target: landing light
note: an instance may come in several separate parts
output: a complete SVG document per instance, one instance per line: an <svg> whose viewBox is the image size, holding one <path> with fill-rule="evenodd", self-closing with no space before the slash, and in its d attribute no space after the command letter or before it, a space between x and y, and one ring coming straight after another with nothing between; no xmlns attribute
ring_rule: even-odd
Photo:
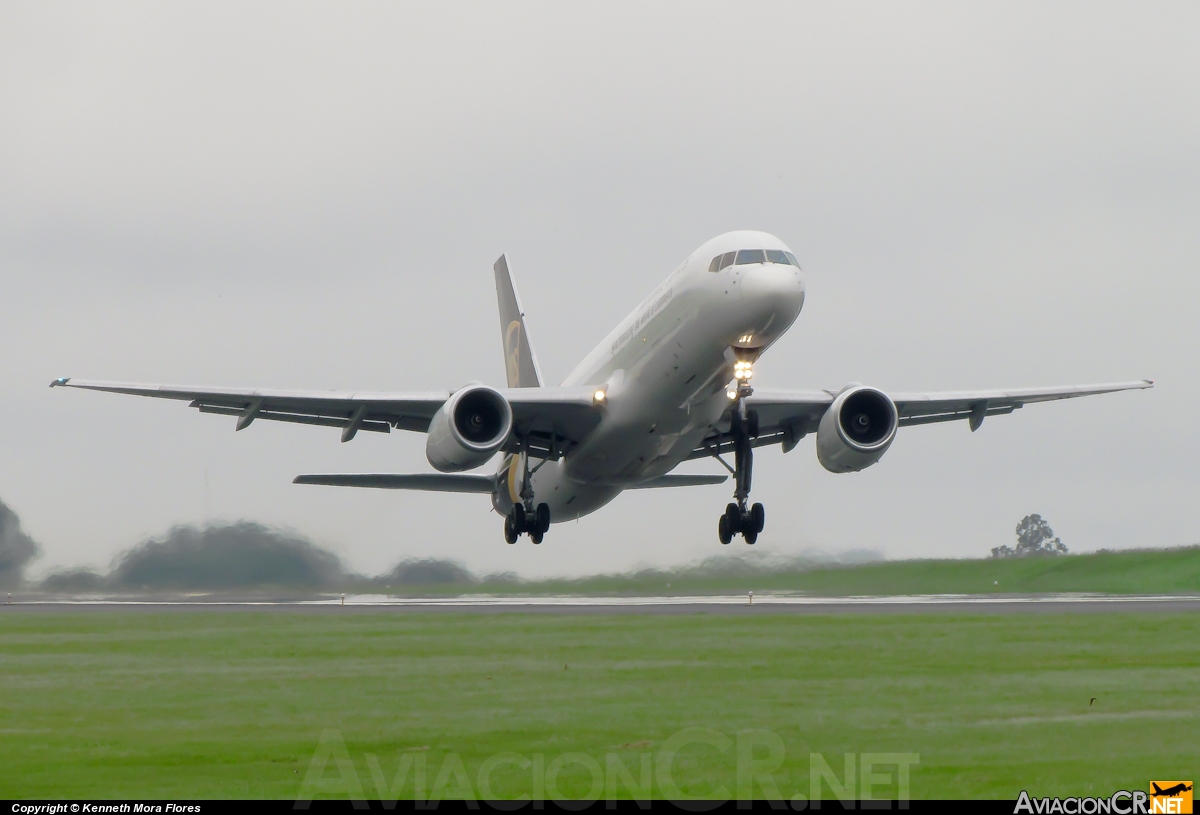
<svg viewBox="0 0 1200 815"><path fill-rule="evenodd" d="M603 404L606 400L606 394L604 390L596 390L593 396L594 403L599 404Z"/></svg>
<svg viewBox="0 0 1200 815"><path fill-rule="evenodd" d="M753 374L753 365L751 361L739 360L734 364L734 377L741 382L745 382L752 378Z"/></svg>
<svg viewBox="0 0 1200 815"><path fill-rule="evenodd" d="M729 389L731 390L727 390L727 397L731 400L736 400L737 396L737 391L733 389Z"/></svg>

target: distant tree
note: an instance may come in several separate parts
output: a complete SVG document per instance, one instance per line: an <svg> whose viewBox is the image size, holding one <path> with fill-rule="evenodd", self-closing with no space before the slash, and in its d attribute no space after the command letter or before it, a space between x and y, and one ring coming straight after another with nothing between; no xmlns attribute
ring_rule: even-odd
<svg viewBox="0 0 1200 815"><path fill-rule="evenodd" d="M22 531L20 521L16 514L0 500L0 586L9 587L15 586L21 582L25 565L38 554L38 546L29 536Z"/></svg>
<svg viewBox="0 0 1200 815"><path fill-rule="evenodd" d="M1038 514L1031 514L1022 519L1016 528L1017 544L1015 548L1003 546L992 549L992 557L997 558L1068 554L1068 549L1054 533L1047 521Z"/></svg>
<svg viewBox="0 0 1200 815"><path fill-rule="evenodd" d="M297 534L245 521L210 525L201 528L184 525L173 527L161 539L144 541L123 553L117 558L107 580L116 589L224 591L277 587L317 589L335 587L346 577L339 558Z"/></svg>
<svg viewBox="0 0 1200 815"><path fill-rule="evenodd" d="M53 572L42 580L41 589L49 592L66 593L97 591L103 589L105 585L105 577L92 570L87 568L75 568Z"/></svg>
<svg viewBox="0 0 1200 815"><path fill-rule="evenodd" d="M462 565L454 561L430 558L404 560L397 564L391 572L375 578L376 582L380 582L388 586L414 586L448 584L470 584L476 581L475 577Z"/></svg>

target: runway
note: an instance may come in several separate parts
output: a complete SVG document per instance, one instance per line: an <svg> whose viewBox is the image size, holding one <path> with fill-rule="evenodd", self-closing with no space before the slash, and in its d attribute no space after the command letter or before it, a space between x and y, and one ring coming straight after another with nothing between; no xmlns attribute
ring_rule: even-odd
<svg viewBox="0 0 1200 815"><path fill-rule="evenodd" d="M29 598L1 607L7 612L234 612L241 611L312 613L429 613L656 614L744 614L765 613L816 614L849 613L900 614L927 613L981 613L990 614L1035 613L1200 612L1200 595L1107 595L1085 594L1009 595L936 595L825 597L806 595L765 593L752 595L601 597L563 596L512 596L400 597L380 595L354 595L292 600L242 599L186 596L174 598L128 599L99 598L91 599Z"/></svg>

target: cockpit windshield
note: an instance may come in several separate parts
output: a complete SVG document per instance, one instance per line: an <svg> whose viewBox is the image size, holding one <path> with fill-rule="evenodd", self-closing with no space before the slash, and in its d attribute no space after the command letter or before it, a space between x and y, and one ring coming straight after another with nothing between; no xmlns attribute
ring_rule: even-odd
<svg viewBox="0 0 1200 815"><path fill-rule="evenodd" d="M708 271L717 272L731 265L744 265L766 263L789 265L799 268L799 264L794 255L790 252L775 250L747 249L716 256L711 261Z"/></svg>

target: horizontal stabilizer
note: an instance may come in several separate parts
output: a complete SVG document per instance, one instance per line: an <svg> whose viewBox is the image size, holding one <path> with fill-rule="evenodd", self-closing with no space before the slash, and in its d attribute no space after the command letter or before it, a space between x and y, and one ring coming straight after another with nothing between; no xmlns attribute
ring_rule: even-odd
<svg viewBox="0 0 1200 815"><path fill-rule="evenodd" d="M457 474L312 474L297 476L292 483L305 484L370 488L469 493L492 493L496 483L493 477L479 475Z"/></svg>
<svg viewBox="0 0 1200 815"><path fill-rule="evenodd" d="M682 474L667 474L636 484L630 488L634 489L712 485L720 484L726 481L728 477L724 475Z"/></svg>

